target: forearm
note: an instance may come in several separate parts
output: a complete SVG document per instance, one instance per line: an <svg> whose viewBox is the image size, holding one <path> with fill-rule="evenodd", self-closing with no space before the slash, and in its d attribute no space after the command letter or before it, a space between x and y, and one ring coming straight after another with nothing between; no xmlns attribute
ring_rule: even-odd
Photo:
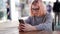
<svg viewBox="0 0 60 34"><path fill-rule="evenodd" d="M33 31L37 30L35 26L33 26L32 31Z"/></svg>
<svg viewBox="0 0 60 34"><path fill-rule="evenodd" d="M43 24L40 24L35 26L37 30L41 30L50 31L52 30L52 23L47 23Z"/></svg>

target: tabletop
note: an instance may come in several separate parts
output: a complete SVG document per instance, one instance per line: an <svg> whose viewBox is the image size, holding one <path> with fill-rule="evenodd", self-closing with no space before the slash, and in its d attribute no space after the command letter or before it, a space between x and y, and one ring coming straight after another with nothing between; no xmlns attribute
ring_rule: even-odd
<svg viewBox="0 0 60 34"><path fill-rule="evenodd" d="M43 31L32 31L28 32L18 32L21 34L53 34L53 32Z"/></svg>

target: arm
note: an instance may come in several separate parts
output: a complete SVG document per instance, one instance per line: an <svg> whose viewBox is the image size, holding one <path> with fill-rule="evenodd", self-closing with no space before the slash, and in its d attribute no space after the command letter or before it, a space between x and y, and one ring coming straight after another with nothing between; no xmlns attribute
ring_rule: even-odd
<svg viewBox="0 0 60 34"><path fill-rule="evenodd" d="M25 23L30 24L31 22L31 17L29 16L25 21Z"/></svg>
<svg viewBox="0 0 60 34"><path fill-rule="evenodd" d="M45 23L40 24L35 26L37 30L46 30L46 31L50 30L48 31L52 30L52 17L49 13L49 15L47 15Z"/></svg>

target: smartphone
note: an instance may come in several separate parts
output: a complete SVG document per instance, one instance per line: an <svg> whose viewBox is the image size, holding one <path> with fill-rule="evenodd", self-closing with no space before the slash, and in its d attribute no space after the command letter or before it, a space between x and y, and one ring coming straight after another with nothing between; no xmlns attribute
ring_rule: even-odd
<svg viewBox="0 0 60 34"><path fill-rule="evenodd" d="M24 20L23 19L19 19L19 23L22 24L20 23L24 24Z"/></svg>
<svg viewBox="0 0 60 34"><path fill-rule="evenodd" d="M19 22L20 24L24 24L24 20L23 19L19 19ZM22 29L21 32L24 32Z"/></svg>

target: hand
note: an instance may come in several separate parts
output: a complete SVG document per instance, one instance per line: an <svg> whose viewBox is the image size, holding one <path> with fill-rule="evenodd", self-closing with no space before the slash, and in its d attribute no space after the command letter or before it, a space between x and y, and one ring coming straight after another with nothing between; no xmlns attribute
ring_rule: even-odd
<svg viewBox="0 0 60 34"><path fill-rule="evenodd" d="M19 31L21 31L20 23L18 27Z"/></svg>
<svg viewBox="0 0 60 34"><path fill-rule="evenodd" d="M36 30L36 27L32 26L29 24L22 24L23 26L22 27L23 29L21 30L26 31L31 31Z"/></svg>
<svg viewBox="0 0 60 34"><path fill-rule="evenodd" d="M21 27L23 27L20 23L18 27L19 31L22 31L23 28Z"/></svg>

